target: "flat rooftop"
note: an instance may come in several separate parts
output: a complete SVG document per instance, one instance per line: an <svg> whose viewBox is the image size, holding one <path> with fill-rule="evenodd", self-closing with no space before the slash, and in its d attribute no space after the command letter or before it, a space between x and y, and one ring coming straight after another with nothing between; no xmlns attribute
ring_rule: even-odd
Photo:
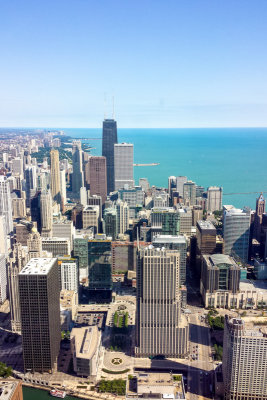
<svg viewBox="0 0 267 400"><path fill-rule="evenodd" d="M141 372L136 375L134 380L136 384L130 380L128 380L127 391L126 398L136 397L149 399L152 398L157 399L185 399L185 395L183 385L183 378L181 374L173 374L181 379L179 380L174 380L172 373L155 373L153 372L149 373Z"/></svg>
<svg viewBox="0 0 267 400"><path fill-rule="evenodd" d="M201 229L206 230L204 229L211 230L215 230L216 232L216 229L212 223L211 221L207 220L206 221L202 220L198 220L197 223Z"/></svg>
<svg viewBox="0 0 267 400"><path fill-rule="evenodd" d="M76 357L78 358L91 359L97 350L99 334L97 326L89 326L91 327L74 328L72 329L71 336L75 341Z"/></svg>
<svg viewBox="0 0 267 400"><path fill-rule="evenodd" d="M15 391L19 384L19 382L12 380L4 379L0 379L0 400L9 400L13 399L13 396Z"/></svg>
<svg viewBox="0 0 267 400"><path fill-rule="evenodd" d="M158 235L153 239L153 243L178 243L187 244L187 241L185 236L181 235L175 236L177 235Z"/></svg>
<svg viewBox="0 0 267 400"><path fill-rule="evenodd" d="M50 270L54 265L56 262L57 264L57 258L32 258L24 267L20 272L19 275L47 275Z"/></svg>

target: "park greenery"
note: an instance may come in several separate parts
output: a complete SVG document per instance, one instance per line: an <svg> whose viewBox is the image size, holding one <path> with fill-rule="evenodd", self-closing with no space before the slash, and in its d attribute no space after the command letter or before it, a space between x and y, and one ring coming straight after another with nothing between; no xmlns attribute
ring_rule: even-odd
<svg viewBox="0 0 267 400"><path fill-rule="evenodd" d="M7 378L11 376L13 372L12 367L6 365L5 363L1 362L0 363L0 377Z"/></svg>
<svg viewBox="0 0 267 400"><path fill-rule="evenodd" d="M217 314L219 313L215 310L213 309L209 311L207 317L207 321L211 329L218 330L223 330L224 328L224 317Z"/></svg>
<svg viewBox="0 0 267 400"><path fill-rule="evenodd" d="M125 395L126 389L126 381L122 379L108 380L108 381L103 379L99 382L98 387L98 391L103 393L105 392L114 394L119 395Z"/></svg>
<svg viewBox="0 0 267 400"><path fill-rule="evenodd" d="M50 164L50 154L51 148L47 147L40 147L37 152L32 153L31 156L32 158L36 158L37 159L37 163L42 163L44 158L47 157L49 166ZM57 149L59 153L59 160L68 159L69 163L72 159L72 154L71 152L60 147Z"/></svg>
<svg viewBox="0 0 267 400"><path fill-rule="evenodd" d="M182 379L182 376L180 375L173 375L173 380L175 381L179 381L179 383Z"/></svg>
<svg viewBox="0 0 267 400"><path fill-rule="evenodd" d="M214 349L215 353L214 357L216 361L220 361L222 360L223 352L223 347L221 345L215 344L214 345Z"/></svg>
<svg viewBox="0 0 267 400"><path fill-rule="evenodd" d="M70 340L70 331L63 331L65 330L61 331L61 340Z"/></svg>
<svg viewBox="0 0 267 400"><path fill-rule="evenodd" d="M117 375L122 374L129 372L131 370L127 368L127 369L122 370L118 371L114 371L103 368L102 367L102 371L109 374L116 374L114 375L119 374Z"/></svg>

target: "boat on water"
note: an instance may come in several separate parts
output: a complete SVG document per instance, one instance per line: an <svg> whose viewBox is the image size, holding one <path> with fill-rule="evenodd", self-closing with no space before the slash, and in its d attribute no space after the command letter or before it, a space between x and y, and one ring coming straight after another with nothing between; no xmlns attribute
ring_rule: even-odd
<svg viewBox="0 0 267 400"><path fill-rule="evenodd" d="M54 397L63 398L65 398L66 394L66 392L61 390L55 389L54 389L50 391L50 395Z"/></svg>

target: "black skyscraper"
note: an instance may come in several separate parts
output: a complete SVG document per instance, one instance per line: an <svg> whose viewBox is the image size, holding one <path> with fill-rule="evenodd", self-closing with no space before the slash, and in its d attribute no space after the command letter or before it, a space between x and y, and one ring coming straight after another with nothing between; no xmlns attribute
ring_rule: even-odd
<svg viewBox="0 0 267 400"><path fill-rule="evenodd" d="M112 119L105 119L103 122L102 148L102 156L106 156L107 176L107 193L114 191L114 146L117 142L117 122Z"/></svg>

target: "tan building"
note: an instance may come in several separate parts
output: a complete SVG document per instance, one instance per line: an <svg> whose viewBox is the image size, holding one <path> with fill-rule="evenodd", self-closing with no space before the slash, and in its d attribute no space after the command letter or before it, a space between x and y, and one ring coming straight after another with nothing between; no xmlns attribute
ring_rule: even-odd
<svg viewBox="0 0 267 400"><path fill-rule="evenodd" d="M8 379L0 379L0 400L23 400L22 385L21 381Z"/></svg>
<svg viewBox="0 0 267 400"><path fill-rule="evenodd" d="M26 204L25 199L21 198L13 198L12 201L12 211L13 217L14 219L27 217L26 216Z"/></svg>
<svg viewBox="0 0 267 400"><path fill-rule="evenodd" d="M59 154L58 150L56 150L52 149L50 153L51 161L51 190L52 200L57 202L59 205L61 201L60 188L60 177L59 158Z"/></svg>
<svg viewBox="0 0 267 400"><path fill-rule="evenodd" d="M209 221L199 220L196 225L196 230L197 246L199 251L203 254L212 254L215 252L216 246L216 229L213 224Z"/></svg>
<svg viewBox="0 0 267 400"><path fill-rule="evenodd" d="M97 374L99 359L99 352L101 336L97 326L89 326L91 327L73 328L71 332L71 348L73 359L73 367L76 374L83 377L90 376L96 376Z"/></svg>
<svg viewBox="0 0 267 400"><path fill-rule="evenodd" d="M97 206L86 206L82 211L82 217L83 229L86 229L92 227L94 228L95 233L98 233L99 217L99 207Z"/></svg>
<svg viewBox="0 0 267 400"><path fill-rule="evenodd" d="M138 255L137 278L137 307L136 330L136 347L135 352L137 357L144 357L162 355L169 357L185 357L188 351L188 323L181 311L180 269L179 261L180 257L179 251L154 248L151 244L149 247L141 250Z"/></svg>

